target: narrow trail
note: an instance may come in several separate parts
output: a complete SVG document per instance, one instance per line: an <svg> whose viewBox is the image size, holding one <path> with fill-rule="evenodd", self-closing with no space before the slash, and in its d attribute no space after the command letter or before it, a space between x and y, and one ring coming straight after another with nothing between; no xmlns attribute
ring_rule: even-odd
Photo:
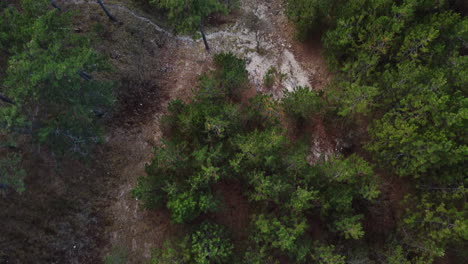
<svg viewBox="0 0 468 264"><path fill-rule="evenodd" d="M162 28L157 24L151 20L147 18L137 14L137 13L123 6L112 4L106 5L112 9L115 9L120 10L129 14L134 17L151 25L155 28L154 29L171 37L178 40L190 42L193 42L193 39L189 37L175 35L168 31Z"/></svg>
<svg viewBox="0 0 468 264"><path fill-rule="evenodd" d="M281 1L275 1L261 0L257 1L241 0L241 14L237 19L236 23L229 25L222 30L208 28L206 36L210 43L213 54L220 52L232 52L245 58L248 63L247 67L252 82L258 91L269 92L277 97L281 97L283 87L290 90L297 86L311 86L311 81L317 74L317 67L312 69L308 65L304 65L296 58L291 44L292 40L287 38L281 31L281 26L289 24L282 10ZM198 46L202 45L201 39L195 40L186 36L178 36L163 28L150 19L120 4L110 3L106 5L119 20L119 16L126 15L151 25L153 29L171 38L176 41L180 41L187 45ZM267 89L263 85L264 77L270 68L274 68L284 76L280 82ZM73 0L68 2L77 5L94 5L98 7L98 3L82 0ZM203 53L202 49L198 48L197 52ZM202 59L206 59L204 54L200 54ZM320 60L320 64L325 63Z"/></svg>
<svg viewBox="0 0 468 264"><path fill-rule="evenodd" d="M164 34L176 40L188 42L200 42L200 40L195 40L191 37L183 36L176 35L169 31L163 28L156 23L150 19L146 17L141 15L134 11L124 6L116 4L106 4L105 6L111 10L118 10L123 12L139 20L149 24L154 27L155 30ZM212 39L228 35L229 36L235 36L235 34L227 32L222 31L218 32L214 32L206 35L207 39ZM91 2L84 0L72 0L67 2L75 5L92 5L99 6L98 2Z"/></svg>
<svg viewBox="0 0 468 264"><path fill-rule="evenodd" d="M157 24L151 20L145 17L138 14L134 11L124 6L116 4L108 4L104 5L109 8L111 10L109 11L115 10L119 10L124 12L130 15L135 18L145 22L149 24L154 27L154 29L162 33L175 39L183 41L192 42L193 40L192 38L181 36L177 36L166 30L162 28ZM76 5L94 5L98 6L99 4L96 2L91 2L83 0L70 0L72 1L68 1L68 3Z"/></svg>

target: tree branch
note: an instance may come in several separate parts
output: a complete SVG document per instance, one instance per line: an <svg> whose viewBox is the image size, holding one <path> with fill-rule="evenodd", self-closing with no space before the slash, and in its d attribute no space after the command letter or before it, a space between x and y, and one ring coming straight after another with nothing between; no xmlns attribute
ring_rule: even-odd
<svg viewBox="0 0 468 264"><path fill-rule="evenodd" d="M89 74L85 72L80 70L79 72L78 70L78 75L83 78L83 79L88 81L92 80L92 76Z"/></svg>
<svg viewBox="0 0 468 264"><path fill-rule="evenodd" d="M2 94L0 94L0 100L7 103L14 105L16 105L16 103L11 99Z"/></svg>
<svg viewBox="0 0 468 264"><path fill-rule="evenodd" d="M97 0L98 3L101 7L105 13L109 18L111 20L115 22L119 22L118 21L107 9L102 1L103 0Z"/></svg>
<svg viewBox="0 0 468 264"><path fill-rule="evenodd" d="M208 52L210 49L210 48L207 41L204 31L203 26L203 22L200 22L199 29L202 36L205 47Z"/></svg>
<svg viewBox="0 0 468 264"><path fill-rule="evenodd" d="M61 11L61 8L56 5L55 0L51 0L50 2L52 6L60 11Z"/></svg>

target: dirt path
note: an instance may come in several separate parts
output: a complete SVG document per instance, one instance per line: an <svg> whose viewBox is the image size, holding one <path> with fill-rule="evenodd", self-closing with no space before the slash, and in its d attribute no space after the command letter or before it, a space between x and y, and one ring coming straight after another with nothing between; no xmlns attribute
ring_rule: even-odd
<svg viewBox="0 0 468 264"><path fill-rule="evenodd" d="M159 85L158 89L163 89L167 97L163 100L159 100L161 107L153 112L136 127L126 128L116 128L109 134L108 143L110 150L114 173L121 183L116 186L115 196L108 209L111 216L112 224L107 228L107 232L110 236L110 244L114 247L118 247L128 250L128 256L130 263L142 263L150 257L151 249L161 247L163 243L174 231L176 227L170 225L170 215L165 211L142 211L139 207L139 203L131 197L131 190L135 185L138 177L145 175L144 166L151 161L153 147L160 143L161 133L159 126L160 118L165 111L169 98L188 98L190 94L190 89L198 76L209 64L193 58L193 50L175 40L162 49L167 55L159 58L159 62L166 70L164 76L158 80ZM112 249L108 247L106 252Z"/></svg>
<svg viewBox="0 0 468 264"><path fill-rule="evenodd" d="M98 21L103 29L101 34L105 40L99 47L102 52L110 57L119 78L124 83L120 97L120 108L115 115L107 136L105 160L108 164L108 173L114 180L108 191L111 198L105 209L109 217L105 232L110 242L102 252L103 257L116 248L126 252L129 263L143 263L150 257L151 249L161 247L164 240L169 237L177 227L171 226L168 211L143 211L139 209L137 201L131 197L131 190L136 183L138 177L144 175L145 164L151 161L153 147L160 143L161 135L158 122L165 111L168 101L173 98L189 99L193 88L199 75L211 67L213 54L220 52L232 52L246 59L250 79L257 92L267 92L281 98L283 87L290 90L296 86L310 86L314 89L322 89L328 80L325 64L320 52L321 48L318 42L308 48L293 39L293 30L284 14L281 0L241 0L241 9L229 19L235 22L207 29L207 37L211 47L211 53L207 53L201 40L193 40L187 37L174 36L155 22L151 16L133 7L127 8L130 3L125 0L106 1L108 9L123 23L119 24L109 22L94 1L74 0L72 6L83 11L80 19L84 21ZM318 126L312 130L311 137L317 138L314 142L313 153L319 156L333 152L334 143L328 140L321 121L317 122ZM284 76L270 87L264 86L264 75L273 67ZM245 224L226 223L237 228L244 228ZM87 22L83 22L81 26L85 31L89 30ZM235 192L231 196L241 195L241 191ZM242 222L249 223L245 217Z"/></svg>
<svg viewBox="0 0 468 264"><path fill-rule="evenodd" d="M232 19L236 22L209 29L207 35L213 54L221 52L232 52L247 60L247 66L251 79L257 90L267 92L263 87L263 79L269 68L274 67L280 72L286 74L285 78L276 84L270 92L280 97L282 88L286 88L290 90L296 86L308 86L314 89L322 89L328 81L329 77L324 60L320 52L322 48L318 37L306 45L294 40L294 28L288 21L284 13L283 0L240 0L241 6ZM195 40L186 36L175 36L170 32L157 24L146 15L132 10L125 6L126 0L107 1L107 6L118 19L125 23L132 19L137 20L141 23L145 23L156 31L163 34L172 39L192 48L193 52L198 56L197 61L203 61L209 58L204 51L201 39ZM99 11L97 3L93 1L81 0L71 0L76 5L84 5Z"/></svg>

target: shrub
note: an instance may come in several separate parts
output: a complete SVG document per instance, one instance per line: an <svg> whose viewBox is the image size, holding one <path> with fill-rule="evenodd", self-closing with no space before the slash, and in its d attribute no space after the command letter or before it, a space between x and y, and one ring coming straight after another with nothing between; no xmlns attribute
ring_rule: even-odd
<svg viewBox="0 0 468 264"><path fill-rule="evenodd" d="M195 228L193 232L183 238L171 243L167 241L164 244L163 248L152 252L152 257L150 263L155 264L185 264L189 263L204 264L212 264L231 263L228 261L232 260L233 250L234 247L227 235L226 231L222 226L209 222L205 221Z"/></svg>
<svg viewBox="0 0 468 264"><path fill-rule="evenodd" d="M151 251L151 255L150 264L184 264L191 263L192 257L190 247L190 239L187 235L184 239L173 242L166 241L161 249Z"/></svg>
<svg viewBox="0 0 468 264"><path fill-rule="evenodd" d="M326 245L319 243L315 243L313 249L314 253L313 254L313 259L318 262L316 263L325 264L342 264L346 263L345 261L345 257L341 255L335 253L335 247L332 245Z"/></svg>
<svg viewBox="0 0 468 264"><path fill-rule="evenodd" d="M280 115L279 114L279 102L270 95L264 94L259 94L250 99L249 98L249 103L247 106L242 112L240 117L245 128L249 131L257 129L261 130L279 126Z"/></svg>
<svg viewBox="0 0 468 264"><path fill-rule="evenodd" d="M230 260L233 252L233 245L227 237L225 230L221 226L207 222L203 222L196 230L191 237L191 251L193 255L193 258L197 264L223 263L227 263L228 260Z"/></svg>
<svg viewBox="0 0 468 264"><path fill-rule="evenodd" d="M214 73L216 79L220 81L220 88L226 92L231 98L238 99L240 98L240 93L244 90L248 88L248 73L246 67L245 60L240 59L231 53L223 53L215 55L214 60L215 65L219 68Z"/></svg>
<svg viewBox="0 0 468 264"><path fill-rule="evenodd" d="M312 31L317 31L322 30L326 26L327 20L327 16L331 16L330 11L336 10L336 5L341 1L335 0L287 0L286 9L286 13L289 19L295 24L297 32L296 33L296 37L301 40L305 40Z"/></svg>
<svg viewBox="0 0 468 264"><path fill-rule="evenodd" d="M121 247L115 246L113 247L112 247L111 251L104 259L104 263L107 264L126 264L128 260L128 253L126 249Z"/></svg>
<svg viewBox="0 0 468 264"><path fill-rule="evenodd" d="M247 242L251 249L245 255L245 259L257 263L264 261L274 263L275 258L286 255L300 263L308 263L312 261L310 237L307 231L309 224L308 215L317 214L330 224L328 230L356 240L363 236L360 220L360 212L353 207L354 201L375 199L378 193L372 168L361 158L356 155L333 158L326 162L312 166L306 161L311 147L306 141L292 142L287 138L279 120L278 107L280 103L288 109L292 115L305 119L317 108L319 97L307 88L301 87L286 95L281 103L267 95L258 95L251 99L244 109L238 110L239 104L230 103L230 97L207 93L208 87L214 91L222 85L236 83L222 81L235 71L221 71L217 69L205 75L209 78L200 80L204 84L191 102L174 101L169 107L169 113L164 119L171 132L165 139L162 145L156 148L152 163L147 168L147 177L142 177L134 191L134 195L143 201L143 205L153 205L164 206L170 210L174 223L195 223L201 215L215 211L220 204L213 190L219 181L235 180L245 187L245 194L260 212L252 221L254 230ZM230 260L232 247L219 227L205 222L189 238L192 263L224 263ZM217 57L218 63L232 61L231 55ZM259 255L253 256L252 250L257 250ZM299 104L299 108L291 107Z"/></svg>
<svg viewBox="0 0 468 264"><path fill-rule="evenodd" d="M312 90L308 87L304 87L298 86L291 91L285 90L284 95L282 101L282 106L286 114L293 119L299 124L303 124L305 121L309 120L314 113L318 113L322 105L322 101L315 91Z"/></svg>
<svg viewBox="0 0 468 264"><path fill-rule="evenodd" d="M276 77L276 75L277 71L275 67L271 66L266 73L263 80L265 86L269 88L270 88L274 85Z"/></svg>
<svg viewBox="0 0 468 264"><path fill-rule="evenodd" d="M25 131L32 136L32 143L47 145L54 153L61 155L72 154L81 157L89 156L92 147L102 139L103 127L99 120L99 113L104 112L112 106L114 100L112 82L91 78L93 73L109 71L109 64L92 48L90 36L82 34L75 34L72 29L72 20L70 12L59 12L49 9L49 0L22 0L21 11L9 6L0 15L0 47L11 55L8 59L6 74L0 78L1 93L15 103L0 108L0 115L2 119L2 127L6 127L9 134L15 134L15 131Z"/></svg>

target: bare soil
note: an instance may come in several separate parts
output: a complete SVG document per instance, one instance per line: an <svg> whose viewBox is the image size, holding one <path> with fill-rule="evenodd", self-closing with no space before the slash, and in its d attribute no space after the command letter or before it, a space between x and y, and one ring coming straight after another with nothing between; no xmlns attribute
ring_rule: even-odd
<svg viewBox="0 0 468 264"><path fill-rule="evenodd" d="M244 195L244 191L241 184L236 182L223 182L214 186L216 193L221 197L221 203L220 210L212 215L211 218L216 222L228 228L232 233L232 239L236 242L240 242L247 239L250 222L250 218L251 212L248 200Z"/></svg>
<svg viewBox="0 0 468 264"><path fill-rule="evenodd" d="M128 250L128 256L130 263L141 263L149 259L152 249L161 247L164 241L178 229L170 223L170 214L166 211L144 211L140 209L138 201L131 197L131 190L136 184L137 177L145 175L144 166L151 161L153 147L160 143L161 135L159 124L160 117L164 114L167 105L168 99L173 98L190 99L191 89L199 76L210 64L192 59L193 53L184 46L176 42L170 42L162 48L160 57L155 58L164 70L164 74L158 80L158 84L155 88L163 90L164 97L147 103L159 105L156 108L149 107L150 112L145 112L143 116L138 113L131 115L124 113L126 119L125 123L135 124L131 126L118 127L118 122L108 135L109 159L112 164L112 171L116 176L118 184L112 192L114 196L107 209L107 214L112 217L112 224L105 229L110 236L110 246L106 251L110 250L112 246L117 246ZM144 102L145 95L141 97Z"/></svg>

